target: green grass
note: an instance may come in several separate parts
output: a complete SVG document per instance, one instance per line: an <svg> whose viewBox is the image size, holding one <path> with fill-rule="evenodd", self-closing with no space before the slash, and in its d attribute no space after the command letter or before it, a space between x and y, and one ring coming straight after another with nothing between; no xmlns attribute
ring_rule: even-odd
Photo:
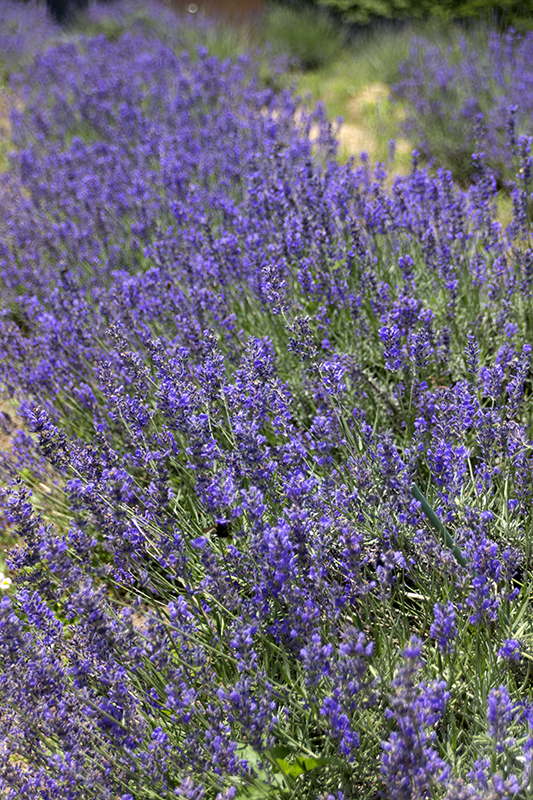
<svg viewBox="0 0 533 800"><path fill-rule="evenodd" d="M403 173L409 168L411 145L401 138L402 109L392 104L389 98L389 86L396 79L399 64L407 55L414 27L400 29L383 29L372 32L363 32L336 50L336 55L310 71L299 69L294 76L298 93L312 104L322 101L330 119L342 118L343 123L339 133L339 157L342 162L365 149L373 160L387 161L389 151L389 140L394 139L398 144L395 169Z"/></svg>
<svg viewBox="0 0 533 800"><path fill-rule="evenodd" d="M390 102L389 87L399 78L399 65L408 56L412 38L421 35L444 44L458 36L458 26L444 26L433 21L362 30L341 48L335 57L314 70L300 71L295 78L299 93L310 98L310 102L323 102L330 118L343 118L345 128L341 129L339 155L342 161L350 155L356 155L362 149L366 149L371 159L384 161L388 158L389 140L394 139L397 143L395 172L405 172L409 168L413 144L404 139L401 131L404 112L400 105Z"/></svg>

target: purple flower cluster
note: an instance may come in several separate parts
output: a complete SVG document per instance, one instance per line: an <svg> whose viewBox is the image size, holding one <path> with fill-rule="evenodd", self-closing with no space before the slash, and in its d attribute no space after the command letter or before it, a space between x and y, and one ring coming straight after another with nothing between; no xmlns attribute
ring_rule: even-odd
<svg viewBox="0 0 533 800"><path fill-rule="evenodd" d="M455 648L454 640L457 634L457 629L455 621L456 617L456 613L452 603L449 601L445 604L435 604L434 609L434 621L430 628L430 634L432 638L437 640L439 648L442 653L454 652Z"/></svg>
<svg viewBox="0 0 533 800"><path fill-rule="evenodd" d="M443 168L433 175L416 165L388 189L384 165L337 164L334 135L322 109L304 110L292 94L262 81L250 56L220 62L201 46L191 52L179 47L180 26L165 39L136 25L114 37L84 35L49 48L12 79L12 168L0 176L0 387L23 421L20 430L6 412L1 422L10 446L0 461L3 512L18 536L6 557L13 586L0 605L2 676L0 789L13 798L228 798L245 795L356 798L378 790L390 798L427 797L441 783L451 798L468 773L453 777L440 729L458 705L455 685L445 685L464 649L458 639L466 630L494 666L485 695L461 739L481 741L482 754L465 751L464 765L512 750L516 703L498 686L520 674L518 633L527 599L523 576L533 488L530 394L531 270L526 172L514 187L515 214L507 230L497 221L496 186L478 153L476 185L462 192ZM459 561L436 534L411 490L419 484L463 555ZM421 660L422 643L412 632L434 639L439 673ZM491 767L486 786L512 780ZM519 140L526 170L530 143Z"/></svg>
<svg viewBox="0 0 533 800"><path fill-rule="evenodd" d="M408 800L414 797L428 797L431 787L438 782L445 783L450 774L450 769L440 757L432 745L436 738L435 732L431 729L441 717L449 694L444 681L437 681L429 685L415 683L415 676L421 665L422 642L414 636L403 653L405 663L393 680L391 686L395 693L390 697L391 706L385 715L394 721L399 730L391 733L389 738L382 746L381 770L387 787L388 796L393 800Z"/></svg>

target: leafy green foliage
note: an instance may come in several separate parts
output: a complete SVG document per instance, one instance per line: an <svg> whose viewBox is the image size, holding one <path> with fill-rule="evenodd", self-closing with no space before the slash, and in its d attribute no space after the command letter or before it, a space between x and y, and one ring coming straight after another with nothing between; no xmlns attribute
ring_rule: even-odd
<svg viewBox="0 0 533 800"><path fill-rule="evenodd" d="M289 55L297 64L305 69L315 69L324 66L332 61L339 53L343 46L345 38L339 27L326 12L308 8L299 9L280 6L273 6L266 15L264 26L264 37L273 46L276 51Z"/></svg>
<svg viewBox="0 0 533 800"><path fill-rule="evenodd" d="M364 25L380 20L393 20L413 18L419 18L429 14L432 4L424 0L418 3L411 0L320 0L320 4L340 14L346 22Z"/></svg>
<svg viewBox="0 0 533 800"><path fill-rule="evenodd" d="M498 0L494 3L490 0L437 0L433 2L429 0L319 0L319 4L341 15L346 22L364 25L381 20L395 20L418 19L432 17L443 19L447 21L465 19L480 19L486 21L496 21L503 27L514 26L520 28L530 28L533 8L531 0Z"/></svg>

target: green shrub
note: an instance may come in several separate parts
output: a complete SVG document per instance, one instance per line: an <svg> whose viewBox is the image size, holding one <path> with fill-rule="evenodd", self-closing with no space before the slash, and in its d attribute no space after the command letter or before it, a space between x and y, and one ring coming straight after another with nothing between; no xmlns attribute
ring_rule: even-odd
<svg viewBox="0 0 533 800"><path fill-rule="evenodd" d="M479 19L493 23L498 23L502 30L512 26L518 28L531 28L532 24L531 18L533 13L533 0L438 0L434 5L433 13L448 19Z"/></svg>
<svg viewBox="0 0 533 800"><path fill-rule="evenodd" d="M428 16L431 12L432 3L427 0L319 0L320 5L326 7L335 13L341 15L342 19L347 22L363 25L379 20L398 20Z"/></svg>
<svg viewBox="0 0 533 800"><path fill-rule="evenodd" d="M326 7L347 22L364 25L380 20L398 20L437 17L447 21L455 19L480 19L498 23L503 29L511 25L518 28L528 28L532 27L533 0L328 0L318 0L319 5Z"/></svg>
<svg viewBox="0 0 533 800"><path fill-rule="evenodd" d="M284 6L272 6L267 12L264 23L264 34L266 41L270 43L277 52L284 53L297 61L299 65L305 69L315 69L323 66L332 61L343 47L345 39L343 32L327 13L316 8L304 7L299 8Z"/></svg>

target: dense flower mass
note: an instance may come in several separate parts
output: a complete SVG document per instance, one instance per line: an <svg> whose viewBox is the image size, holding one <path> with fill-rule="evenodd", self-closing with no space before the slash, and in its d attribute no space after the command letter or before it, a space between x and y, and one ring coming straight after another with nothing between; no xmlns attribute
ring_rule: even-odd
<svg viewBox="0 0 533 800"><path fill-rule="evenodd" d="M531 791L530 538L533 491L531 373L533 252L530 239L531 141L517 138L513 220L504 227L498 216L496 183L481 150L474 157L477 178L467 191L458 188L447 170L421 170L415 152L410 173L390 180L383 164L337 163L335 138L321 106L309 111L270 74L265 81L249 56L220 61L203 46L189 48L185 21L154 11L124 27L100 9L91 21L114 20L108 31L60 38L10 78L10 168L0 175L0 281L1 493L7 565L0 582L1 791L11 800L294 798L504 798Z"/></svg>

